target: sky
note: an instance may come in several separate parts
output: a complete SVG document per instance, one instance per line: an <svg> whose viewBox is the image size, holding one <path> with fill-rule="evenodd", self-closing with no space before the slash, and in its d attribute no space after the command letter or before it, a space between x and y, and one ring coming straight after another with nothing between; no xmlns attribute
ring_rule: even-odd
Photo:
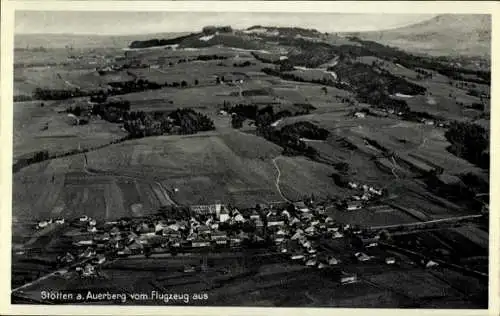
<svg viewBox="0 0 500 316"><path fill-rule="evenodd" d="M83 11L17 11L15 17L15 34L91 34L114 35L131 35L153 33L176 32L192 32L200 30L203 26L212 25L229 25L237 29L247 28L254 25L273 26L292 26L317 29L322 32L349 32L379 30L395 28L413 24L432 18L434 15L388 14L301 13L236 13L224 12L220 13L212 12L109 12L99 11L95 12Z"/></svg>

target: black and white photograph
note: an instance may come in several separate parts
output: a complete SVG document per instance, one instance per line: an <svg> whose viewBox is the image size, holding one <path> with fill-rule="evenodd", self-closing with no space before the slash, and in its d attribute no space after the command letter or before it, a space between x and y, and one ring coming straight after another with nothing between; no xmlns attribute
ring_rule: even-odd
<svg viewBox="0 0 500 316"><path fill-rule="evenodd" d="M491 306L490 223L490 141L492 15L455 13L393 13L287 12L285 2L280 12L222 11L16 10L13 18L12 131L12 204L11 238L10 305L102 306L267 307L430 309L486 309Z"/></svg>

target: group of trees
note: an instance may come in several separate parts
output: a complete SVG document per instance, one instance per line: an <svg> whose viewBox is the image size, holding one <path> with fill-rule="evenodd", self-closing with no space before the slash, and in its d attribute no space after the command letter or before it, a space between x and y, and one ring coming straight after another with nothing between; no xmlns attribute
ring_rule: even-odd
<svg viewBox="0 0 500 316"><path fill-rule="evenodd" d="M217 33L217 32L224 33L229 33L233 32L233 30L231 26L205 26L204 28L203 26L202 32L207 35L213 35Z"/></svg>
<svg viewBox="0 0 500 316"><path fill-rule="evenodd" d="M201 55L197 56L196 60L202 61L217 60L224 60L228 58L227 56L223 56L214 54L210 55Z"/></svg>
<svg viewBox="0 0 500 316"><path fill-rule="evenodd" d="M312 158L316 157L317 152L311 147L306 144L301 138L318 139L326 139L330 133L327 130L320 128L313 124L308 122L299 122L285 126L280 130L275 129L271 124L284 117L303 114L310 112L306 109L293 113L288 110L282 110L275 113L273 106L270 105L260 109L257 105L239 104L232 106L228 103L224 102L224 110L233 115L231 121L233 128L241 128L246 119L254 120L257 127L258 134L266 139L283 147L283 154L288 155L304 155Z"/></svg>
<svg viewBox="0 0 500 316"><path fill-rule="evenodd" d="M33 99L33 97L28 95L14 95L13 100L13 102L21 102L32 101Z"/></svg>
<svg viewBox="0 0 500 316"><path fill-rule="evenodd" d="M337 74L339 80L349 82L356 94L359 101L369 103L376 106L384 108L391 108L399 112L403 112L410 111L406 101L394 99L390 97L393 94L398 93L410 95L423 94L426 92L426 88L410 82L402 78L398 77L383 69L375 69L363 63L354 63L347 65L341 63L330 69Z"/></svg>
<svg viewBox="0 0 500 316"><path fill-rule="evenodd" d="M311 158L315 158L317 154L316 150L300 139L307 136L304 135L318 135L323 134L323 131L317 131L319 130L314 124L305 122L300 122L288 125L279 130L273 127L271 124L287 114L285 113L279 112L275 114L272 106L267 107L259 110L255 120L258 134L263 137L272 142L279 145L284 148L283 154L291 156L298 155L304 155Z"/></svg>
<svg viewBox="0 0 500 316"><path fill-rule="evenodd" d="M131 138L138 138L150 136L154 136L166 134L171 133L173 125L166 115L156 115L153 113L146 113L142 111L138 112L132 112L124 114L124 128L129 134Z"/></svg>
<svg viewBox="0 0 500 316"><path fill-rule="evenodd" d="M188 86L188 85L187 81L183 80L180 82L176 82L174 81L170 83L166 82L164 83L164 87L172 87L177 88L179 87L184 88ZM196 86L198 84L198 80L196 80L195 82Z"/></svg>
<svg viewBox="0 0 500 316"><path fill-rule="evenodd" d="M196 112L192 109L177 109L168 115L173 121L174 125L179 126L180 130L178 131L182 134L191 134L195 133L199 131L205 131L214 130L215 128L213 121L207 116L201 113Z"/></svg>
<svg viewBox="0 0 500 316"><path fill-rule="evenodd" d="M245 61L241 63L234 63L233 66L236 67L247 67L252 65L252 63L251 62L247 60L248 61Z"/></svg>
<svg viewBox="0 0 500 316"><path fill-rule="evenodd" d="M64 100L72 98L88 96L91 93L83 91L79 89L66 90L62 89L48 89L36 88L33 93L33 98L37 100Z"/></svg>
<svg viewBox="0 0 500 316"><path fill-rule="evenodd" d="M306 121L302 121L284 126L281 130L281 133L286 134L293 135L297 135L302 138L305 138L313 140L326 140L329 135L329 131L325 129L321 128L317 126L312 123Z"/></svg>
<svg viewBox="0 0 500 316"><path fill-rule="evenodd" d="M126 100L113 100L102 103L93 104L92 114L101 116L103 119L114 123L123 122L125 130L129 133L130 137L135 138L173 133L188 134L215 129L213 121L207 116L190 109L178 109L168 114L160 111L148 113L142 111L134 112L130 111L131 103ZM80 111L76 108L72 110L74 114L78 116Z"/></svg>
<svg viewBox="0 0 500 316"><path fill-rule="evenodd" d="M50 158L49 153L47 150L42 150L44 151L39 151L34 153L32 156L18 159L16 163L13 166L13 171L14 173L18 171L24 167L29 165L47 160Z"/></svg>
<svg viewBox="0 0 500 316"><path fill-rule="evenodd" d="M100 92L94 95L90 96L90 102L95 103L102 103L106 102L107 98L108 97L106 93L102 92Z"/></svg>
<svg viewBox="0 0 500 316"><path fill-rule="evenodd" d="M109 102L95 104L92 109L92 114L101 116L104 119L110 122L120 122L123 120L124 116L130 109L131 105L129 101L125 100L107 101Z"/></svg>
<svg viewBox="0 0 500 316"><path fill-rule="evenodd" d="M211 55L199 55L195 58L190 58L192 59L187 58L179 59L177 62L178 64L190 62L195 61L201 61L220 60L225 60L229 57L220 55L213 54ZM169 66L173 66L173 63L171 62L170 61Z"/></svg>
<svg viewBox="0 0 500 316"><path fill-rule="evenodd" d="M485 129L477 124L465 122L459 122L455 121L450 124L449 128L445 133L445 137L451 144L448 149L449 151L457 156L462 158L485 169L489 169L489 142L488 135Z"/></svg>
<svg viewBox="0 0 500 316"><path fill-rule="evenodd" d="M132 138L139 138L143 137L177 133L180 134L192 134L201 131L206 131L215 129L215 127L212 120L208 117L191 109L178 109L168 114L164 112L155 112L147 113L142 111L126 113L124 116L124 127Z"/></svg>
<svg viewBox="0 0 500 316"><path fill-rule="evenodd" d="M291 156L303 155L312 159L317 158L317 151L313 147L309 146L303 141L300 139L300 135L291 133L287 131L278 130L268 125L263 125L258 127L258 134L270 141L283 147L282 155Z"/></svg>
<svg viewBox="0 0 500 316"><path fill-rule="evenodd" d="M145 79L140 79L136 80L133 80L117 82L111 82L107 84L113 88L110 94L115 94L113 95L122 94L126 94L130 93L143 91L148 90L154 90L162 88L162 85L158 84L159 83L149 81Z"/></svg>
<svg viewBox="0 0 500 316"><path fill-rule="evenodd" d="M424 70L419 68L414 69L414 70L417 74L417 80L432 78L433 77L433 73L429 71Z"/></svg>
<svg viewBox="0 0 500 316"><path fill-rule="evenodd" d="M282 110L275 113L272 105L266 106L260 109L257 105L251 104L239 104L231 106L229 102L224 102L223 109L224 110L232 115L232 124L233 128L241 128L244 121L247 119L255 121L257 126L269 125L278 120L284 117L296 116L297 115L302 115L310 113L309 108L303 107L303 110L292 113L290 110Z"/></svg>
<svg viewBox="0 0 500 316"><path fill-rule="evenodd" d="M181 43L184 40L189 38L193 36L193 34L189 34L189 35L182 36L171 39L153 39L141 41L134 41L128 46L131 48L144 48L160 46L173 45Z"/></svg>
<svg viewBox="0 0 500 316"><path fill-rule="evenodd" d="M72 107L70 106L71 107L67 108L66 112L69 113L70 113L76 116L81 116L83 111L81 107L79 106Z"/></svg>

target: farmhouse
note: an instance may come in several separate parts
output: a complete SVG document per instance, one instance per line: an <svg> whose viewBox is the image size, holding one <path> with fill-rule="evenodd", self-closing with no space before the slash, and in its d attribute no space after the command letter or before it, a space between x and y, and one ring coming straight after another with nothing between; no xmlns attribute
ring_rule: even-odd
<svg viewBox="0 0 500 316"><path fill-rule="evenodd" d="M95 250L94 250L91 248L87 248L84 252L79 255L79 257L88 258L94 256L96 254Z"/></svg>
<svg viewBox="0 0 500 316"><path fill-rule="evenodd" d="M228 238L221 238L223 239L219 239L215 240L215 243L218 245L227 245L228 240L226 239Z"/></svg>
<svg viewBox="0 0 500 316"><path fill-rule="evenodd" d="M301 260L305 258L304 255L305 254L299 253L294 253L296 254L292 254L290 258L293 260Z"/></svg>
<svg viewBox="0 0 500 316"><path fill-rule="evenodd" d="M94 260L93 259L94 264L98 264L97 265L104 263L106 261L106 257L102 254L98 254Z"/></svg>
<svg viewBox="0 0 500 316"><path fill-rule="evenodd" d="M75 259L75 258L71 253L67 252L66 255L60 258L60 261L64 263L72 263Z"/></svg>
<svg viewBox="0 0 500 316"><path fill-rule="evenodd" d="M40 221L38 224L38 228L43 228L47 227L49 223L47 222L49 221Z"/></svg>
<svg viewBox="0 0 500 316"><path fill-rule="evenodd" d="M210 245L210 241L204 240L202 239L192 240L192 247L198 248L205 247L209 247Z"/></svg>
<svg viewBox="0 0 500 316"><path fill-rule="evenodd" d="M345 209L349 211L353 210L357 210L362 208L363 204L361 201L349 201L346 203L346 207Z"/></svg>
<svg viewBox="0 0 500 316"><path fill-rule="evenodd" d="M285 224L285 222L283 216L275 215L270 215L267 219L267 226L270 227L277 226L281 226Z"/></svg>
<svg viewBox="0 0 500 316"><path fill-rule="evenodd" d="M306 266L315 266L317 263L318 262L314 259L310 259L306 261Z"/></svg>
<svg viewBox="0 0 500 316"><path fill-rule="evenodd" d="M429 268L434 267L440 265L437 262L430 260L425 264L426 269L427 268Z"/></svg>
<svg viewBox="0 0 500 316"><path fill-rule="evenodd" d="M396 261L394 257L389 257L385 258L385 263L390 265L395 263L395 261Z"/></svg>
<svg viewBox="0 0 500 316"><path fill-rule="evenodd" d="M333 257L329 257L328 260L328 264L331 265L337 265L339 262L336 258L332 256Z"/></svg>
<svg viewBox="0 0 500 316"><path fill-rule="evenodd" d="M298 211L305 213L310 212L310 210L305 204L303 201L298 202L294 203L295 209Z"/></svg>
<svg viewBox="0 0 500 316"><path fill-rule="evenodd" d="M358 261L362 262L369 261L370 259L370 257L364 253L358 252L354 254L356 255L355 256L358 260Z"/></svg>
<svg viewBox="0 0 500 316"><path fill-rule="evenodd" d="M347 284L354 283L358 281L357 275L355 274L345 274L340 276L340 280L341 284Z"/></svg>
<svg viewBox="0 0 500 316"><path fill-rule="evenodd" d="M226 207L221 204L211 204L207 205L194 205L190 206L190 210L193 214L202 215L219 214L222 208Z"/></svg>
<svg viewBox="0 0 500 316"><path fill-rule="evenodd" d="M218 216L219 214L219 220L221 223L224 222L228 221L230 218L229 212L225 208L221 210L220 209Z"/></svg>
<svg viewBox="0 0 500 316"><path fill-rule="evenodd" d="M293 217L290 222L290 224L289 222L290 226L292 226L300 223L300 221L297 217Z"/></svg>
<svg viewBox="0 0 500 316"><path fill-rule="evenodd" d="M117 254L117 255L124 256L131 255L132 253L131 249L125 246L123 249L118 251Z"/></svg>
<svg viewBox="0 0 500 316"><path fill-rule="evenodd" d="M93 244L93 240L91 239L87 240L81 240L75 243L75 245L80 246L87 245L91 245Z"/></svg>
<svg viewBox="0 0 500 316"><path fill-rule="evenodd" d="M227 238L227 234L224 232L220 231L216 231L211 234L211 239L214 240L218 240L225 239Z"/></svg>
<svg viewBox="0 0 500 316"><path fill-rule="evenodd" d="M86 264L82 272L82 275L85 276L91 276L95 274L95 267L90 264Z"/></svg>

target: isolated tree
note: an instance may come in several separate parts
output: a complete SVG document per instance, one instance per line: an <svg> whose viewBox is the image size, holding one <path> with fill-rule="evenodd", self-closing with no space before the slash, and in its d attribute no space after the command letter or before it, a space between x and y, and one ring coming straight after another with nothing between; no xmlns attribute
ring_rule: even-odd
<svg viewBox="0 0 500 316"><path fill-rule="evenodd" d="M234 115L232 118L231 123L233 128L238 129L242 127L243 125L244 118L238 115Z"/></svg>
<svg viewBox="0 0 500 316"><path fill-rule="evenodd" d="M184 87L182 88L187 87L187 83L184 79L181 83L181 87Z"/></svg>

